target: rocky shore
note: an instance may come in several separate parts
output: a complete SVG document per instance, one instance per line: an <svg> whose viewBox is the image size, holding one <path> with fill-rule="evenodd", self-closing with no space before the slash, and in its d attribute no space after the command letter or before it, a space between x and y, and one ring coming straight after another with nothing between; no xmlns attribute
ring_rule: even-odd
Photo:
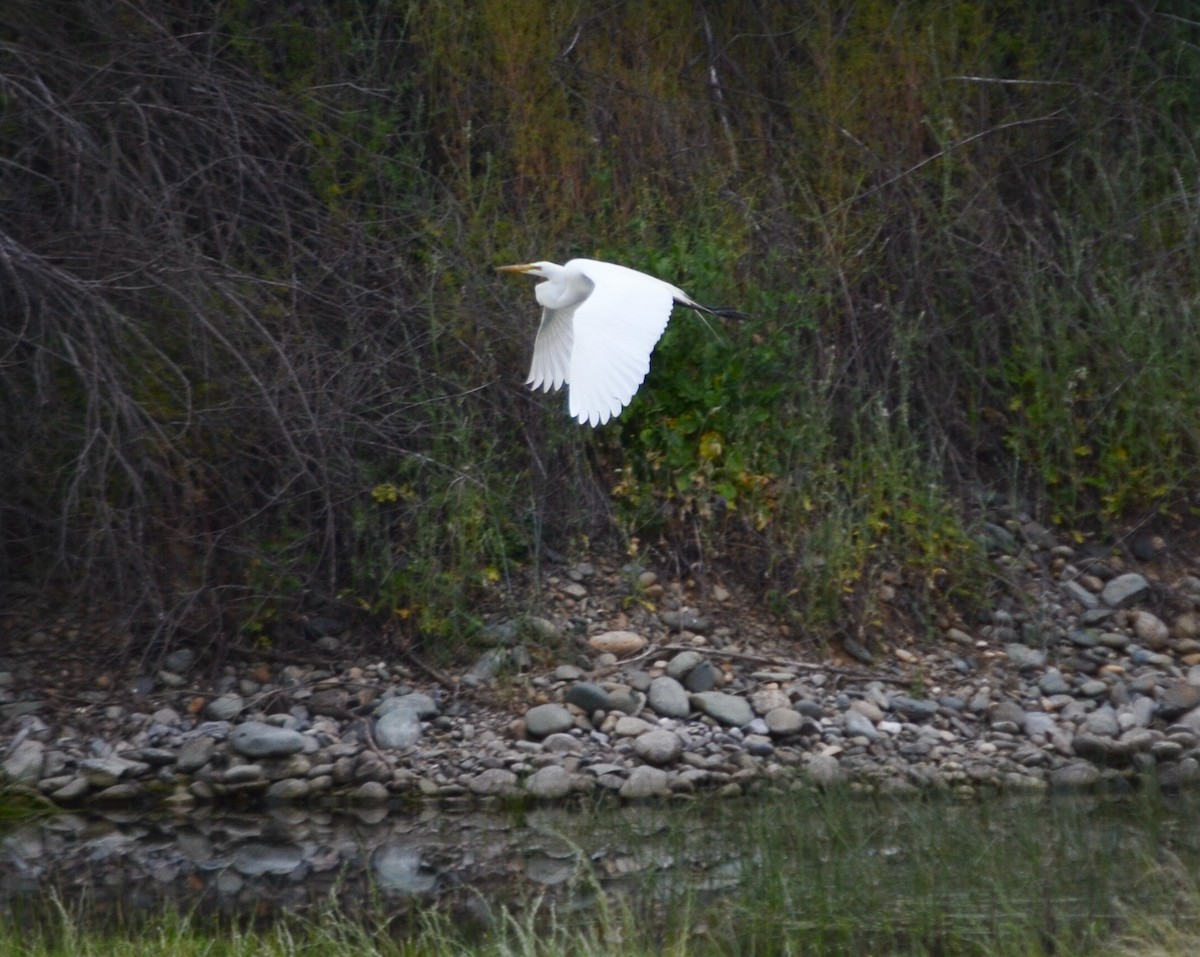
<svg viewBox="0 0 1200 957"><path fill-rule="evenodd" d="M228 665L215 679L188 648L166 655L152 673L120 676L101 670L68 695L44 687L70 621L48 627L11 608L0 623L0 780L31 789L62 806L158 804L177 809L214 804L386 805L400 802L557 801L604 793L629 801L713 791L726 794L839 785L882 792L934 789L965 793L1135 784L1144 779L1172 789L1200 780L1200 577L1153 544L1146 556L1086 556L1031 521L990 527L995 561L1015 586L976 622L943 622L932 639L900 634L867 649L854 642L820 650L783 638L775 624L721 585L662 581L651 571L577 564L554 569L540 582L543 616L493 622L486 630L490 646L470 667L454 675L423 671L401 656L356 660L354 630L333 618L314 625L312 660ZM901 601L903 587L880 584L879 602Z"/></svg>

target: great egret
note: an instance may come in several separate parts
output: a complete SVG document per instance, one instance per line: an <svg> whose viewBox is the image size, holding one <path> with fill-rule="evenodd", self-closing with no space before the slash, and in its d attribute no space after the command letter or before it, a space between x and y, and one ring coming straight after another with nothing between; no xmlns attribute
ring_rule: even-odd
<svg viewBox="0 0 1200 957"><path fill-rule="evenodd" d="M580 424L603 425L629 404L650 369L650 354L666 328L674 304L719 317L745 318L735 310L703 306L669 283L621 265L586 259L574 259L562 265L544 261L497 267L499 271L527 274L547 280L535 286L535 297L543 309L527 385L548 392L569 384L569 412Z"/></svg>

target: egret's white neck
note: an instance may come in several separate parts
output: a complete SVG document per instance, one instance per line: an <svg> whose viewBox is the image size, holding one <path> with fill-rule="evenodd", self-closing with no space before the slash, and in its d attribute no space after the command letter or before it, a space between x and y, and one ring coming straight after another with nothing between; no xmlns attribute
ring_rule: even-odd
<svg viewBox="0 0 1200 957"><path fill-rule="evenodd" d="M531 272L547 279L535 287L535 298L545 308L557 310L574 307L584 301L591 293L595 284L580 270L547 262L539 262Z"/></svg>

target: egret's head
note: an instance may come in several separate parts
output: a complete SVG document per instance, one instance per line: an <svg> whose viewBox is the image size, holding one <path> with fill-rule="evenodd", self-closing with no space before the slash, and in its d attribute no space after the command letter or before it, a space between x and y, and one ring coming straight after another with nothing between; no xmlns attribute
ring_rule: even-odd
<svg viewBox="0 0 1200 957"><path fill-rule="evenodd" d="M524 274L542 278L550 278L554 270L561 268L550 262L539 261L537 262L496 267L498 271Z"/></svg>

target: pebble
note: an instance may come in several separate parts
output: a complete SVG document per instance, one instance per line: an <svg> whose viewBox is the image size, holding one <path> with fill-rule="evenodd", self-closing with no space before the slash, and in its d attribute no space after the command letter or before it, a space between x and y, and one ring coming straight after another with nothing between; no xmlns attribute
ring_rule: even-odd
<svg viewBox="0 0 1200 957"><path fill-rule="evenodd" d="M571 791L572 786L571 775L561 765L548 765L539 769L525 781L525 788L532 797L542 800L556 800L567 796Z"/></svg>
<svg viewBox="0 0 1200 957"><path fill-rule="evenodd" d="M712 690L716 685L718 678L718 669L707 659L689 671L684 679L684 686L687 691L693 693L700 693Z"/></svg>
<svg viewBox="0 0 1200 957"><path fill-rule="evenodd" d="M682 683L688 674L707 660L701 652L694 650L686 650L678 653L668 661L666 668L666 675Z"/></svg>
<svg viewBox="0 0 1200 957"><path fill-rule="evenodd" d="M871 719L857 710L851 709L845 712L844 718L846 734L852 737L863 737L872 742L879 737L879 733Z"/></svg>
<svg viewBox="0 0 1200 957"><path fill-rule="evenodd" d="M232 721L245 709L244 699L239 695L231 693L220 696L209 703L205 711L207 717L215 721Z"/></svg>
<svg viewBox="0 0 1200 957"><path fill-rule="evenodd" d="M645 765L641 765L632 771L619 789L619 796L628 800L639 800L669 794L668 783L669 779L667 772L662 769Z"/></svg>
<svg viewBox="0 0 1200 957"><path fill-rule="evenodd" d="M667 611L660 614L660 620L669 628L676 631L686 631L698 634L705 634L711 630L711 624L707 618L685 611Z"/></svg>
<svg viewBox="0 0 1200 957"><path fill-rule="evenodd" d="M493 796L514 796L519 793L517 775L512 771L502 768L491 768L483 771L469 780L468 785L471 792L478 795Z"/></svg>
<svg viewBox="0 0 1200 957"><path fill-rule="evenodd" d="M651 730L653 726L648 722L640 718L622 714L613 724L612 733L620 737L637 737Z"/></svg>
<svg viewBox="0 0 1200 957"><path fill-rule="evenodd" d="M1062 587L1064 594L1078 602L1082 608L1088 611L1100 608L1100 600L1082 584L1074 579L1063 582Z"/></svg>
<svg viewBox="0 0 1200 957"><path fill-rule="evenodd" d="M750 697L751 706L758 715L765 715L777 709L790 709L790 698L782 689L773 688L763 690L753 693Z"/></svg>
<svg viewBox="0 0 1200 957"><path fill-rule="evenodd" d="M348 795L349 803L359 805L374 805L387 803L390 797L388 790L381 782L368 781L352 789Z"/></svg>
<svg viewBox="0 0 1200 957"><path fill-rule="evenodd" d="M1038 678L1038 688L1041 694L1049 696L1069 693L1070 685L1060 671L1056 668L1052 668Z"/></svg>
<svg viewBox="0 0 1200 957"><path fill-rule="evenodd" d="M845 773L835 756L825 754L817 754L807 763L807 774L814 783L822 787L830 787L841 783L845 778Z"/></svg>
<svg viewBox="0 0 1200 957"><path fill-rule="evenodd" d="M1200 707L1200 687L1189 682L1177 681L1169 684L1163 689L1159 697L1158 708L1161 715L1167 719L1175 718L1195 708Z"/></svg>
<svg viewBox="0 0 1200 957"><path fill-rule="evenodd" d="M540 738L567 731L574 726L574 717L564 706L553 703L548 703L531 708L525 715L525 721L528 733L531 737Z"/></svg>
<svg viewBox="0 0 1200 957"><path fill-rule="evenodd" d="M91 792L89 798L92 802L103 805L120 806L133 804L143 799L145 795L143 787L135 783L122 783Z"/></svg>
<svg viewBox="0 0 1200 957"><path fill-rule="evenodd" d="M564 732L548 734L542 743L544 750L551 753L580 754L583 750L583 743L579 738Z"/></svg>
<svg viewBox="0 0 1200 957"><path fill-rule="evenodd" d="M905 696L897 696L891 699L891 707L905 717L914 722L922 722L930 720L937 712L937 706L936 702L922 699L920 700Z"/></svg>
<svg viewBox="0 0 1200 957"><path fill-rule="evenodd" d="M614 706L613 701L608 692L599 685L589 681L580 681L571 684L564 697L566 703L572 704L589 714L598 711L607 711L612 710Z"/></svg>
<svg viewBox="0 0 1200 957"><path fill-rule="evenodd" d="M647 695L648 706L659 715L672 718L685 718L690 714L692 705L689 694L679 681L665 674L652 680Z"/></svg>
<svg viewBox="0 0 1200 957"><path fill-rule="evenodd" d="M1008 657L1015 667L1021 670L1033 670L1045 667L1046 657L1044 652L1016 643L1009 643L1005 649Z"/></svg>
<svg viewBox="0 0 1200 957"><path fill-rule="evenodd" d="M1135 611L1131 617L1134 636L1143 644L1152 650L1159 651L1167 647L1170 634L1168 627L1163 621L1153 614L1147 611Z"/></svg>
<svg viewBox="0 0 1200 957"><path fill-rule="evenodd" d="M743 698L737 695L713 691L692 694L689 699L691 706L701 713L705 714L724 725L735 727L741 727L747 724L753 719L754 715L751 705Z"/></svg>
<svg viewBox="0 0 1200 957"><path fill-rule="evenodd" d="M92 787L104 788L110 787L128 773L130 777L147 769L147 765L117 757L109 757L84 760L79 763L79 771Z"/></svg>
<svg viewBox="0 0 1200 957"><path fill-rule="evenodd" d="M634 632L628 631L610 631L591 637L587 643L597 652L613 654L620 658L634 654L642 650L646 644L646 639Z"/></svg>
<svg viewBox="0 0 1200 957"><path fill-rule="evenodd" d="M419 720L430 720L439 714L438 704L428 695L417 692L412 692L401 695L382 699L376 708L376 716L382 717L394 712L408 712Z"/></svg>
<svg viewBox="0 0 1200 957"><path fill-rule="evenodd" d="M380 747L397 750L403 750L413 746L420 739L422 732L420 719L416 711L406 708L392 708L376 721L374 732L375 740Z"/></svg>
<svg viewBox="0 0 1200 957"><path fill-rule="evenodd" d="M211 760L217 744L216 740L208 735L199 735L185 739L178 753L175 764L177 771L184 774L191 774L203 767Z"/></svg>
<svg viewBox="0 0 1200 957"><path fill-rule="evenodd" d="M1100 771L1094 764L1084 761L1074 761L1051 771L1049 781L1051 786L1058 789L1085 789L1098 783L1100 779Z"/></svg>
<svg viewBox="0 0 1200 957"><path fill-rule="evenodd" d="M195 654L190 648L183 648L172 652L165 657L163 664L165 669L173 673L182 674L188 671L191 667L195 660Z"/></svg>
<svg viewBox="0 0 1200 957"><path fill-rule="evenodd" d="M643 693L624 686L619 686L610 689L608 693L611 709L622 712L628 715L636 715L642 711L646 701L646 697Z"/></svg>
<svg viewBox="0 0 1200 957"><path fill-rule="evenodd" d="M1168 790L1180 788L1185 785L1195 784L1200 777L1200 762L1195 758L1190 756L1165 769L1159 774L1159 785Z"/></svg>
<svg viewBox="0 0 1200 957"><path fill-rule="evenodd" d="M857 699L849 703L850 710L854 711L866 718L873 724L875 724L884 719L884 708L874 701L869 699ZM884 704L889 703L885 701Z"/></svg>
<svg viewBox="0 0 1200 957"><path fill-rule="evenodd" d="M0 779L26 786L35 786L42 776L45 748L41 741L27 738L16 745L0 765Z"/></svg>
<svg viewBox="0 0 1200 957"><path fill-rule="evenodd" d="M1109 737L1116 737L1120 730L1117 716L1114 710L1109 706L1104 706L1086 715L1084 726L1089 733Z"/></svg>
<svg viewBox="0 0 1200 957"><path fill-rule="evenodd" d="M1111 608L1117 609L1126 607L1145 597L1150 587L1148 580L1139 573L1128 573L1114 577L1105 584L1101 593L1101 599L1103 603Z"/></svg>
<svg viewBox="0 0 1200 957"><path fill-rule="evenodd" d="M634 739L634 752L649 765L660 766L671 764L679 758L683 750L683 744L679 736L668 729L650 730Z"/></svg>
<svg viewBox="0 0 1200 957"><path fill-rule="evenodd" d="M85 798L93 787L84 776L80 775L70 778L67 783L49 792L50 799L62 805L71 805Z"/></svg>
<svg viewBox="0 0 1200 957"><path fill-rule="evenodd" d="M257 764L247 764L232 767L226 770L222 776L222 783L229 785L240 785L258 782L264 779L263 768Z"/></svg>
<svg viewBox="0 0 1200 957"><path fill-rule="evenodd" d="M255 721L248 721L236 727L230 737L230 744L234 751L248 757L272 757L292 754L304 749L304 737L297 731L273 726Z"/></svg>
<svg viewBox="0 0 1200 957"><path fill-rule="evenodd" d="M1015 733L1023 725L1025 718L1025 712L1023 708L1011 699L998 702L990 714L990 720L993 730L1001 732Z"/></svg>
<svg viewBox="0 0 1200 957"><path fill-rule="evenodd" d="M764 721L770 734L777 737L786 738L799 733L806 726L806 720L804 715L790 707L780 707L769 711L765 716Z"/></svg>

